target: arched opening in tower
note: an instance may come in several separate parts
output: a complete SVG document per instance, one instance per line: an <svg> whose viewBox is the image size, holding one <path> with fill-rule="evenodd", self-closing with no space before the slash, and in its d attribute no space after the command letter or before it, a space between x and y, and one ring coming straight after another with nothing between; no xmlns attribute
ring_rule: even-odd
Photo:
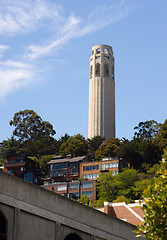
<svg viewBox="0 0 167 240"><path fill-rule="evenodd" d="M108 54L108 49L106 47L104 50L105 55L106 54Z"/></svg>
<svg viewBox="0 0 167 240"><path fill-rule="evenodd" d="M100 63L96 63L95 68L95 74L96 76L100 76Z"/></svg>
<svg viewBox="0 0 167 240"><path fill-rule="evenodd" d="M6 240L7 238L7 223L6 219L0 210L0 240Z"/></svg>
<svg viewBox="0 0 167 240"><path fill-rule="evenodd" d="M96 49L96 54L99 54L100 52L100 48Z"/></svg>
<svg viewBox="0 0 167 240"><path fill-rule="evenodd" d="M109 68L107 63L105 63L104 66L104 77L109 77Z"/></svg>

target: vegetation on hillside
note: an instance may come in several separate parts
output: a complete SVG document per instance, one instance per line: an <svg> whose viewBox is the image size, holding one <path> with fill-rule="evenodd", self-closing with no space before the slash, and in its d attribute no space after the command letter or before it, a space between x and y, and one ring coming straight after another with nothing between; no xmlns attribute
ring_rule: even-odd
<svg viewBox="0 0 167 240"><path fill-rule="evenodd" d="M154 180L152 184L147 187L144 191L143 197L145 202L143 206L144 212L144 221L142 224L138 225L138 229L137 234L138 232L139 236L144 235L147 239L154 240L166 240L167 238L167 157L164 156L164 157L157 172L157 176Z"/></svg>
<svg viewBox="0 0 167 240"><path fill-rule="evenodd" d="M143 190L152 183L160 160L165 148L167 147L167 118L163 124L161 124L153 120L139 123L134 129L134 135L131 140L125 139L112 138L105 141L105 137L97 136L91 139L85 139L80 133L70 137L67 133L57 140L53 137L56 133L51 124L47 121L43 121L41 117L35 112L32 110L26 110L15 113L13 118L9 123L14 128L12 137L1 142L0 149L0 165L3 165L4 159L12 156L16 154L22 154L32 158L40 164L41 170L41 177L47 176L47 164L53 155L60 155L64 156L71 154L74 156L80 156L87 155L90 161L96 161L100 160L104 157L114 157L116 156L123 159L132 169L125 169L115 177L111 173L101 174L97 182L99 199L97 203L99 205L104 201L112 201L116 199L120 196L124 196L129 200L139 198L142 194Z"/></svg>

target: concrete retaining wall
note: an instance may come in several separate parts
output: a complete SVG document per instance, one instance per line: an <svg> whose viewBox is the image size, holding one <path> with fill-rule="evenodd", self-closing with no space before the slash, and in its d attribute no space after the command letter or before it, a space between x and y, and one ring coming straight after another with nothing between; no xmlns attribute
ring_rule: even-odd
<svg viewBox="0 0 167 240"><path fill-rule="evenodd" d="M128 239L126 240L136 239L133 232L136 228L132 225L112 217L74 201L68 199L62 196L39 187L39 186L26 182L23 180L4 173L0 171L0 210L4 215L8 223L8 240L30 240L34 239L41 240L64 240L67 235L71 233L76 233L84 240L102 240L106 239L111 240L117 240Z"/></svg>

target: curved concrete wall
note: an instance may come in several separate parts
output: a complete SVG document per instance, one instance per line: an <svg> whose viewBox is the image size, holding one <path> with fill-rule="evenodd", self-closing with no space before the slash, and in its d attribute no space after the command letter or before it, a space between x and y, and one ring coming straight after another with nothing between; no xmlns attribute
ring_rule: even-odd
<svg viewBox="0 0 167 240"><path fill-rule="evenodd" d="M84 240L102 240L106 239L111 240L117 240L128 239L126 240L136 239L133 232L136 228L132 225L88 207L81 204L39 187L39 186L26 182L23 180L0 171L0 211L3 213L7 220L8 226L8 240L30 240L35 239L46 240L64 240L67 235L71 233L76 233Z"/></svg>

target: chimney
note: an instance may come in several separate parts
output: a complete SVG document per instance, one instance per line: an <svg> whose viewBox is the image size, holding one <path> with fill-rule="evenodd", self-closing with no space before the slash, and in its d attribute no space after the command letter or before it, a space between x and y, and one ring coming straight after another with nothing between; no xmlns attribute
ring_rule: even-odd
<svg viewBox="0 0 167 240"><path fill-rule="evenodd" d="M106 202L104 202L104 213L105 213L111 216L116 217L117 217L116 214L112 205L112 203Z"/></svg>
<svg viewBox="0 0 167 240"><path fill-rule="evenodd" d="M111 215L111 203L107 202L104 202L104 213L105 213L109 215Z"/></svg>

